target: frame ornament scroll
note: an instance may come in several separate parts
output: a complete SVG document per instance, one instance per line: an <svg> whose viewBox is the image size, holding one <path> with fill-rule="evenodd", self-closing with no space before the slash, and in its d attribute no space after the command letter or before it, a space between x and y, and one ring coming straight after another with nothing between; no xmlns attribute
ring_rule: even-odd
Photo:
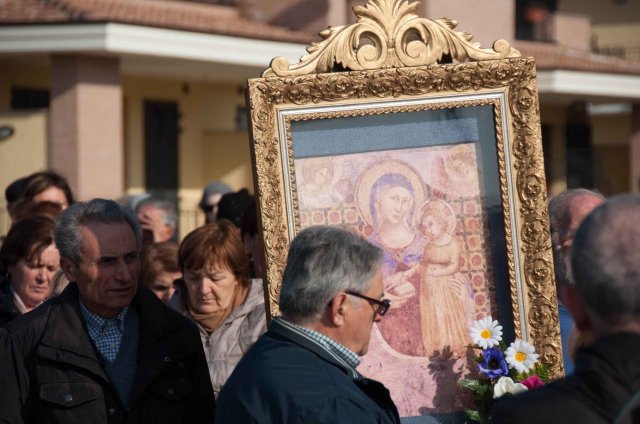
<svg viewBox="0 0 640 424"><path fill-rule="evenodd" d="M494 283L507 284L512 311L514 337L532 342L556 377L563 373L556 297L548 220L535 65L533 58L524 58L504 40L498 40L491 49L483 49L467 34L454 31L456 23L448 19L432 20L418 17L415 13L419 3L405 0L370 0L366 6L353 8L359 21L352 25L329 29L321 33L324 40L307 48L309 53L298 64L290 65L282 58L276 58L260 78L249 80L247 99L250 112L251 148L260 219L265 249L265 281L268 315L277 316L280 283L290 241L301 228L291 125L293 121L311 121L343 116L358 116L407 113L420 108L412 100L429 102L427 109L463 108L489 104L493 109L499 188L502 205L508 281Z"/></svg>

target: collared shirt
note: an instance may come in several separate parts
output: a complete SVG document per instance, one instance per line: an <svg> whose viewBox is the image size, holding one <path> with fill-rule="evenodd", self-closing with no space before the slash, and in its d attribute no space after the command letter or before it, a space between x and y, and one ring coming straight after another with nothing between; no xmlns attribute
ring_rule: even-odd
<svg viewBox="0 0 640 424"><path fill-rule="evenodd" d="M283 326L296 330L298 333L302 333L308 339L312 341L318 345L336 356L344 362L350 367L354 369L361 363L360 359L358 355L343 345L328 337L316 331L303 326L297 325L278 317L273 319L278 321Z"/></svg>
<svg viewBox="0 0 640 424"><path fill-rule="evenodd" d="M128 312L129 306L124 307L113 319L106 319L94 314L87 309L84 304L80 300L80 309L87 325L89 335L98 350L104 358L111 362L115 360L119 350L124 332L125 324L125 318Z"/></svg>
<svg viewBox="0 0 640 424"><path fill-rule="evenodd" d="M21 314L25 314L28 311L24 303L19 295L12 285L9 282L9 288L13 296L13 300L16 307L20 312Z"/></svg>

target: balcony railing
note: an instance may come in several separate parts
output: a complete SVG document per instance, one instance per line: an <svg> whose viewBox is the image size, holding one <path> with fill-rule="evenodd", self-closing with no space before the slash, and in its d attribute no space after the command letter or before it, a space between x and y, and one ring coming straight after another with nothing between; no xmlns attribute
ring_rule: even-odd
<svg viewBox="0 0 640 424"><path fill-rule="evenodd" d="M640 46L595 46L593 49L594 53L618 57L627 60L640 61Z"/></svg>

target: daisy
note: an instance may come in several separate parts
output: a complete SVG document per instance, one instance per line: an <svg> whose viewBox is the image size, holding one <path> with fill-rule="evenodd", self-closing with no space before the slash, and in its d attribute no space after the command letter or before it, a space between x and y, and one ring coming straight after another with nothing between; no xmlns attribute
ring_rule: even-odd
<svg viewBox="0 0 640 424"><path fill-rule="evenodd" d="M491 319L491 317L486 317L476 321L470 326L470 333L473 343L484 349L490 348L498 344L502 339L502 326L499 325L497 321Z"/></svg>
<svg viewBox="0 0 640 424"><path fill-rule="evenodd" d="M517 370L518 373L525 373L531 370L534 365L538 362L538 354L536 354L533 346L525 341L516 340L506 349L505 354L507 363Z"/></svg>

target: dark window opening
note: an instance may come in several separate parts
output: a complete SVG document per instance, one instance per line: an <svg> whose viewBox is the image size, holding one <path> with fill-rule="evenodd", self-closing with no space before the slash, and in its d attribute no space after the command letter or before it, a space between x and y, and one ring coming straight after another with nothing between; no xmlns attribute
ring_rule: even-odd
<svg viewBox="0 0 640 424"><path fill-rule="evenodd" d="M11 109L40 109L49 107L50 97L49 91L45 89L41 89L20 87L12 87L11 92Z"/></svg>

